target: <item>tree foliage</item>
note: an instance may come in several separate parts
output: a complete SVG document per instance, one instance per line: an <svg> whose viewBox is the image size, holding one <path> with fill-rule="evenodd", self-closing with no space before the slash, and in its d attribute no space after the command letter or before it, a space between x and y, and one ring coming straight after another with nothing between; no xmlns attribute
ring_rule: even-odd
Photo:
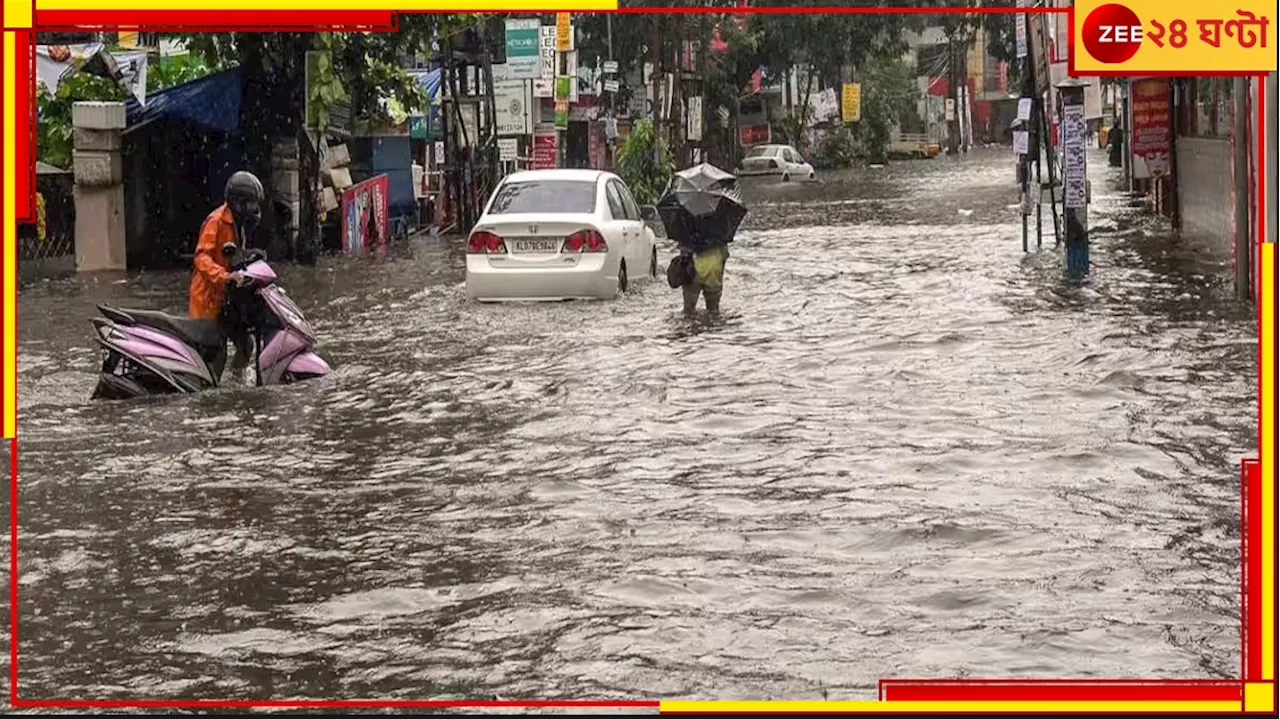
<svg viewBox="0 0 1280 719"><path fill-rule="evenodd" d="M669 146L654 130L653 123L646 119L636 121L632 126L624 147L618 158L618 173L632 191L637 202L641 204L651 204L657 201L675 170L675 163Z"/></svg>

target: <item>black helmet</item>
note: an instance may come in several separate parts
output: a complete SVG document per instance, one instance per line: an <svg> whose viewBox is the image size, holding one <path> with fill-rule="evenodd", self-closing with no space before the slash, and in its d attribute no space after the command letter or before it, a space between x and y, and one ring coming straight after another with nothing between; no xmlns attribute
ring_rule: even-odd
<svg viewBox="0 0 1280 719"><path fill-rule="evenodd" d="M235 216L241 220L260 217L262 204L265 200L265 192L261 181L252 173L243 170L235 172L228 180L225 189L225 200Z"/></svg>

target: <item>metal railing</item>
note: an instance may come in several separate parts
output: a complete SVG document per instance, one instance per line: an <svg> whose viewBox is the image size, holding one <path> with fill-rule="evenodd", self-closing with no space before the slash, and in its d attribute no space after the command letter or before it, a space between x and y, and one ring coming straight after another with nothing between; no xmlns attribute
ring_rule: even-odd
<svg viewBox="0 0 1280 719"><path fill-rule="evenodd" d="M17 228L18 245L17 256L19 264L75 255L75 212L73 175L69 173L38 175L36 183L36 222L19 224Z"/></svg>

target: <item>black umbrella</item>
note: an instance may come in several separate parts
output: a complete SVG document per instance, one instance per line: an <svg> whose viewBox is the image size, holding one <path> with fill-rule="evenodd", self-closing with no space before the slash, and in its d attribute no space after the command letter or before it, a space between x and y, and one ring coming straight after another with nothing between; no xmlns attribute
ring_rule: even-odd
<svg viewBox="0 0 1280 719"><path fill-rule="evenodd" d="M692 244L696 250L722 242L731 242L747 211L739 190L737 177L710 164L703 163L676 173L656 206L669 235L684 244Z"/></svg>

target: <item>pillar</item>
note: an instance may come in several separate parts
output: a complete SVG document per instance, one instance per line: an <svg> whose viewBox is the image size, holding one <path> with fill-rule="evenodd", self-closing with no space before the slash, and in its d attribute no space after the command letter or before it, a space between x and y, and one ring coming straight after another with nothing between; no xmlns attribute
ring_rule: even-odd
<svg viewBox="0 0 1280 719"><path fill-rule="evenodd" d="M1060 120L1062 129L1063 163L1062 171L1065 229L1065 247L1067 274L1075 279L1084 276L1089 270L1089 248L1087 224L1088 189L1086 163L1087 124L1084 115L1084 87L1088 84L1076 78L1070 78L1057 85L1062 109Z"/></svg>
<svg viewBox="0 0 1280 719"><path fill-rule="evenodd" d="M125 104L120 102L76 102L72 106L74 194L76 212L75 231L76 268L78 272L121 271L126 269L125 209L123 183L122 136L126 123Z"/></svg>

